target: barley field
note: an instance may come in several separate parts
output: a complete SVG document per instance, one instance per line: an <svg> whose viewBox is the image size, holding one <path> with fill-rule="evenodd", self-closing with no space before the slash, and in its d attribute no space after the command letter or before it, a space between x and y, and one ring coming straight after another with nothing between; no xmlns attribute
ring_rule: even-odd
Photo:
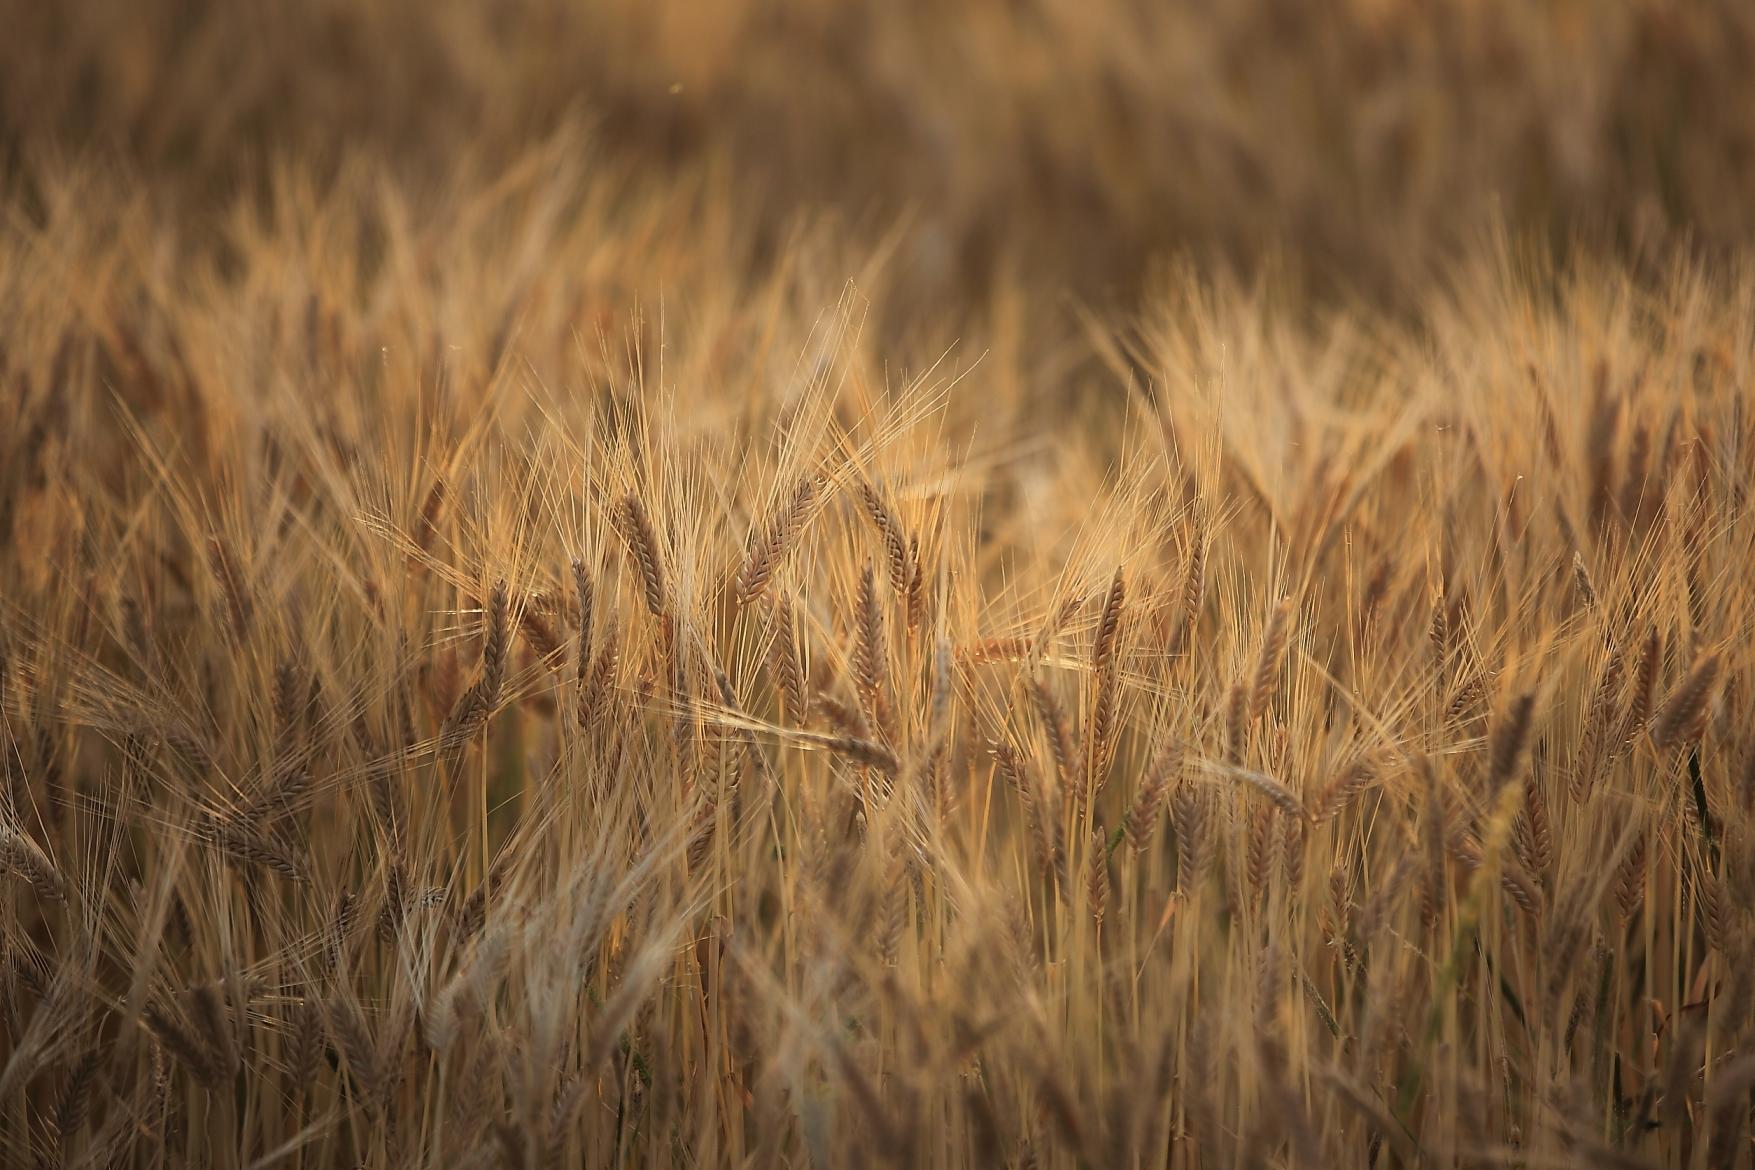
<svg viewBox="0 0 1755 1170"><path fill-rule="evenodd" d="M1755 1161L1755 403L1755 11L1734 0L1365 0L914 2L608 0L0 3L0 409L0 1166L40 1168L1025 1168L1749 1168Z"/></svg>

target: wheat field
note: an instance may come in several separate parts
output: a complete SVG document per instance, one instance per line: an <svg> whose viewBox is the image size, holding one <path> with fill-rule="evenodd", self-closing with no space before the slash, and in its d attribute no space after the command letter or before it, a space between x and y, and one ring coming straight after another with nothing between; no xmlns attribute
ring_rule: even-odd
<svg viewBox="0 0 1755 1170"><path fill-rule="evenodd" d="M1752 19L1728 2L1342 4L1321 22L1278 0L1197 6L727 4L239 6L0 4L0 293L0 1165L24 1167L1040 1167L1081 1168L1750 1167L1755 1116L1755 518L1755 291Z"/></svg>

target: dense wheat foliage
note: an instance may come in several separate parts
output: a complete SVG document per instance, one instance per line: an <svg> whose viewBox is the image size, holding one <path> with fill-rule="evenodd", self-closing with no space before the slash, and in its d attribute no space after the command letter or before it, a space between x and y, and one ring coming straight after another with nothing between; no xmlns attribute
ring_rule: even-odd
<svg viewBox="0 0 1755 1170"><path fill-rule="evenodd" d="M31 48L0 51L0 723L0 1165L27 1167L1749 1167L1755 1101L1755 516L1755 269L1748 261L1753 25L1737 4L1346 4L1321 27L1296 4L867 7L663 6L172 5L0 7Z"/></svg>

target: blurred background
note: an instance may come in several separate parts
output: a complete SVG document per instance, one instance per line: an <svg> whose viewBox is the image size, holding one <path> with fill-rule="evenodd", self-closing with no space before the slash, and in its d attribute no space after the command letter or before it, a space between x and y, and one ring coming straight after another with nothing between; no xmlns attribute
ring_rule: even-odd
<svg viewBox="0 0 1755 1170"><path fill-rule="evenodd" d="M565 134L637 199L643 184L694 185L734 222L751 264L760 266L801 219L833 223L840 238L891 247L893 286L909 312L953 315L1005 281L1095 305L1129 306L1167 258L1256 273L1265 264L1309 290L1392 305L1498 227L1559 252L1584 246L1634 259L1682 247L1707 253L1740 247L1755 233L1755 10L1746 0L1100 0L594 0L82 0L0 0L0 149L9 204L29 210L41 168L97 159L191 226L192 245L213 208L266 191L277 168L293 166L318 186L363 157L410 193L446 191L461 167L488 176Z"/></svg>

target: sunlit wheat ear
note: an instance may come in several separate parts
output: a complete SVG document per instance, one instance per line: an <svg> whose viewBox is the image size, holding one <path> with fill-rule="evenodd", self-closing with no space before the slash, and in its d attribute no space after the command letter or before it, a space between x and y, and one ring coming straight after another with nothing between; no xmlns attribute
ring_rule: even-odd
<svg viewBox="0 0 1755 1170"><path fill-rule="evenodd" d="M773 638L768 660L782 703L785 718L795 726L804 727L810 722L810 693L805 682L807 673L798 638L792 606L788 597L782 592L774 600L770 615Z"/></svg>
<svg viewBox="0 0 1755 1170"><path fill-rule="evenodd" d="M1205 505L1197 497L1192 504L1189 531L1189 550L1185 565L1182 594L1184 638L1198 625L1206 590L1207 526Z"/></svg>
<svg viewBox="0 0 1755 1170"><path fill-rule="evenodd" d="M865 512L878 530L884 545L891 589L896 596L905 596L913 574L908 557L907 537L899 520L875 483L861 477L857 486Z"/></svg>
<svg viewBox="0 0 1755 1170"><path fill-rule="evenodd" d="M1311 818L1318 824L1333 820L1344 812L1376 781L1378 763L1370 755L1347 763L1337 771L1318 793L1311 810Z"/></svg>
<svg viewBox="0 0 1755 1170"><path fill-rule="evenodd" d="M927 570L921 555L918 533L909 537L908 559L911 571L907 587L905 608L907 629L911 639L918 633L926 620L927 586Z"/></svg>
<svg viewBox="0 0 1755 1170"><path fill-rule="evenodd" d="M225 608L225 613L233 636L241 642L247 636L254 613L254 605L244 573L232 545L222 536L216 533L208 537L209 567L218 586Z"/></svg>
<svg viewBox="0 0 1755 1170"><path fill-rule="evenodd" d="M302 1095L309 1092L321 1056L322 1036L322 1020L320 1008L312 999L300 999L293 1012L293 1026L289 1050L288 1081Z"/></svg>
<svg viewBox="0 0 1755 1170"><path fill-rule="evenodd" d="M1144 776L1126 815L1124 826L1128 842L1135 853L1145 852L1157 831L1161 809L1167 792L1179 782L1185 749L1180 740L1172 742L1162 749Z"/></svg>
<svg viewBox="0 0 1755 1170"><path fill-rule="evenodd" d="M1286 650L1292 611L1292 600L1288 598L1281 601L1274 610L1265 629L1250 691L1248 721L1252 723L1261 717L1277 690Z"/></svg>
<svg viewBox="0 0 1755 1170"><path fill-rule="evenodd" d="M822 720L845 736L855 739L870 739L874 737L874 729L857 703L844 702L832 694L822 692L815 696L814 705Z"/></svg>
<svg viewBox="0 0 1755 1170"><path fill-rule="evenodd" d="M1087 849L1088 854L1086 891L1089 910L1097 926L1101 929L1108 906L1110 895L1110 884L1108 842L1106 835L1098 828L1093 830Z"/></svg>
<svg viewBox="0 0 1755 1170"><path fill-rule="evenodd" d="M304 691L300 681L297 666L290 658L283 656L276 663L273 676L273 745L277 755L285 755L292 747L299 730L300 708L304 699Z"/></svg>
<svg viewBox="0 0 1755 1170"><path fill-rule="evenodd" d="M739 600L747 605L761 595L776 572L800 538L822 485L816 477L800 477L790 499L773 515L768 518L753 536L746 558L736 578L735 585Z"/></svg>
<svg viewBox="0 0 1755 1170"><path fill-rule="evenodd" d="M951 640L941 632L934 642L932 665L932 682L930 694L929 727L936 742L943 743L950 733L955 682L954 671L954 655Z"/></svg>
<svg viewBox="0 0 1755 1170"><path fill-rule="evenodd" d="M383 896L376 925L378 937L385 945L394 945L400 932L407 913L408 902L403 861L393 857L386 868Z"/></svg>
<svg viewBox="0 0 1755 1170"><path fill-rule="evenodd" d="M1441 682L1447 672L1450 638L1449 607L1441 589L1432 607L1427 635L1436 673Z"/></svg>
<svg viewBox="0 0 1755 1170"><path fill-rule="evenodd" d="M1306 820L1309 815L1302 802L1293 790L1272 776L1245 768L1221 764L1210 769L1214 774L1242 785L1247 790L1256 792L1282 813L1297 820Z"/></svg>
<svg viewBox="0 0 1755 1170"><path fill-rule="evenodd" d="M1223 717L1227 759L1230 763L1241 765L1244 759L1249 729L1248 704L1250 692L1242 680L1238 680L1227 689Z"/></svg>
<svg viewBox="0 0 1755 1170"><path fill-rule="evenodd" d="M1099 621L1091 659L1094 690L1087 734L1090 774L1083 782L1093 800L1106 784L1118 733L1118 693L1119 689L1118 644L1126 595L1125 578L1121 567L1116 568Z"/></svg>
<svg viewBox="0 0 1755 1170"><path fill-rule="evenodd" d="M161 1045L202 1084L210 1087L217 1086L225 1074L221 1060L174 1009L158 1002L147 1003L142 1013L142 1021Z"/></svg>
<svg viewBox="0 0 1755 1170"><path fill-rule="evenodd" d="M273 836L235 818L217 824L211 830L213 839L227 859L241 864L263 866L288 881L305 881L307 876L304 864L293 852Z"/></svg>
<svg viewBox="0 0 1755 1170"><path fill-rule="evenodd" d="M881 743L851 735L834 735L810 732L795 733L801 742L814 745L859 766L874 768L892 779L899 774L900 762L896 755Z"/></svg>
<svg viewBox="0 0 1755 1170"><path fill-rule="evenodd" d="M1490 737L1486 789L1490 799L1495 796L1503 785L1517 778L1530 737L1535 704L1534 692L1526 692L1515 697L1505 709L1494 727Z"/></svg>
<svg viewBox="0 0 1755 1170"><path fill-rule="evenodd" d="M1552 825L1549 816L1546 796L1539 775L1532 774L1526 778L1522 806L1514 825L1514 845L1519 859L1538 881L1545 883L1554 863L1555 851Z"/></svg>
<svg viewBox="0 0 1755 1170"><path fill-rule="evenodd" d="M1250 890L1258 904L1265 896L1270 871L1279 841L1276 831L1277 808L1271 803L1257 803L1250 809L1246 839L1246 867Z"/></svg>
<svg viewBox="0 0 1755 1170"><path fill-rule="evenodd" d="M733 729L733 738L741 748L738 764L734 767L724 785L735 797L744 768L764 785L772 779L767 759L755 734L740 720ZM737 695L728 676L721 669L714 667L714 679L720 700L726 711L737 717L742 715Z"/></svg>
<svg viewBox="0 0 1755 1170"><path fill-rule="evenodd" d="M1178 856L1178 884L1185 893L1192 893L1197 889L1211 864L1214 846L1213 817L1210 789L1193 781L1185 781L1177 786L1171 798L1171 820L1175 831Z"/></svg>
<svg viewBox="0 0 1755 1170"><path fill-rule="evenodd" d="M1284 818L1283 838L1280 853L1282 859L1283 875L1289 898L1299 896L1303 882L1309 841L1309 824L1301 818Z"/></svg>
<svg viewBox="0 0 1755 1170"><path fill-rule="evenodd" d="M1475 674L1457 687L1454 695L1444 714L1444 723L1455 724L1469 721L1471 714L1488 692L1488 680L1485 675Z"/></svg>
<svg viewBox="0 0 1755 1170"><path fill-rule="evenodd" d="M385 1088L377 1048L359 1004L348 997L335 997L326 1004L325 1015L332 1042L343 1058L363 1105L371 1112L377 1112Z"/></svg>
<svg viewBox="0 0 1755 1170"><path fill-rule="evenodd" d="M561 653L562 641L552 619L555 601L546 595L536 595L525 600L518 612L518 626L525 643L537 657L552 665Z"/></svg>
<svg viewBox="0 0 1755 1170"><path fill-rule="evenodd" d="M1582 803L1588 799L1601 778L1601 773L1613 763L1618 736L1617 715L1625 659L1617 646L1610 642L1586 711L1581 743L1570 788L1573 798Z"/></svg>
<svg viewBox="0 0 1755 1170"><path fill-rule="evenodd" d="M486 613L486 625L479 674L476 681L460 696L446 720L441 736L443 742L454 747L471 737L485 722L499 700L505 672L510 634L508 626L508 593L506 583L502 580L495 585L490 595Z"/></svg>
<svg viewBox="0 0 1755 1170"><path fill-rule="evenodd" d="M345 971L350 961L352 936L356 917L356 899L351 891L343 889L337 895L324 930L323 945L325 962L331 975Z"/></svg>
<svg viewBox="0 0 1755 1170"><path fill-rule="evenodd" d="M1063 790L1077 793L1082 802L1083 792L1076 769L1082 765L1082 756L1064 710L1041 677L1031 680L1031 694L1039 718L1047 735L1059 782Z"/></svg>
<svg viewBox="0 0 1755 1170"><path fill-rule="evenodd" d="M15 870L23 876L38 897L51 900L61 900L67 895L67 882L40 847L26 835L0 824L0 860L8 870Z"/></svg>
<svg viewBox="0 0 1755 1170"><path fill-rule="evenodd" d="M1704 721L1712 691L1720 670L1720 657L1716 654L1707 654L1699 660L1657 714L1652 724L1652 743L1660 752L1697 736L1700 730L1696 725Z"/></svg>
<svg viewBox="0 0 1755 1170"><path fill-rule="evenodd" d="M194 1019L202 1034L216 1073L225 1076L235 1074L239 1065L239 1055L234 1039L232 1025L222 989L215 984L207 983L195 988L190 995Z"/></svg>
<svg viewBox="0 0 1755 1170"><path fill-rule="evenodd" d="M1732 904L1732 896L1722 878L1705 873L1697 879L1697 897L1700 905L1702 930L1708 945L1724 954L1733 944L1737 913Z"/></svg>
<svg viewBox="0 0 1755 1170"><path fill-rule="evenodd" d="M892 712L889 697L889 669L884 612L877 595L873 568L869 566L862 572L855 601L856 640L853 663L854 680L867 721L888 733L892 723Z"/></svg>
<svg viewBox="0 0 1755 1170"><path fill-rule="evenodd" d="M594 726L609 700L614 687L620 655L620 631L612 616L608 622L589 673L579 680L579 694L576 709L576 721L583 730Z"/></svg>
<svg viewBox="0 0 1755 1170"><path fill-rule="evenodd" d="M1058 880L1063 873L1064 856L1060 836L1060 822L1050 800L1024 755L1008 743L997 742L989 745L989 750L1001 775L1016 795L1024 812L1025 823L1035 845L1036 859L1042 871Z"/></svg>
<svg viewBox="0 0 1755 1170"><path fill-rule="evenodd" d="M1598 603L1597 593L1590 573L1581 551L1575 548L1573 555L1573 578L1581 603L1587 608L1594 608Z"/></svg>
<svg viewBox="0 0 1755 1170"><path fill-rule="evenodd" d="M63 1146L83 1130L101 1067L108 1055L98 1041L84 1041L84 1049L67 1073L52 1115L51 1128L58 1145Z"/></svg>
<svg viewBox="0 0 1755 1170"><path fill-rule="evenodd" d="M614 518L638 567L644 601L649 612L655 617L665 617L668 609L664 560L656 531L643 502L637 493L628 493L617 503Z"/></svg>
<svg viewBox="0 0 1755 1170"><path fill-rule="evenodd" d="M1654 705L1659 676L1662 669L1662 642L1656 625L1648 628L1633 675L1632 692L1622 730L1621 738L1623 747L1634 742L1649 722Z"/></svg>

